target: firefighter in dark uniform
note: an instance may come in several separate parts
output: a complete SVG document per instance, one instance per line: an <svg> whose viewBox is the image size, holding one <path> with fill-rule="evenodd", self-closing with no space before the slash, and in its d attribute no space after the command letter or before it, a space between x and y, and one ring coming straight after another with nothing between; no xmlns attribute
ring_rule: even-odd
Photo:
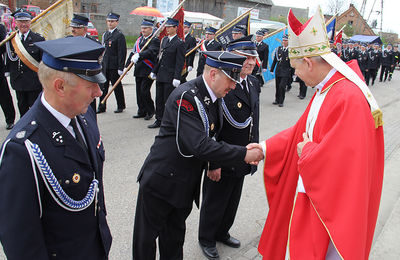
<svg viewBox="0 0 400 260"><path fill-rule="evenodd" d="M366 81L367 86L369 86L369 81L371 77L372 81L372 85L374 85L375 80L377 76L377 72L381 63L381 61L382 55L380 50L379 49L379 44L377 43L375 43L372 50L368 53L368 58L367 67L368 71Z"/></svg>
<svg viewBox="0 0 400 260"><path fill-rule="evenodd" d="M247 35L247 26L243 25L235 25L232 29L232 36L233 40L239 39Z"/></svg>
<svg viewBox="0 0 400 260"><path fill-rule="evenodd" d="M190 33L191 25L192 25L190 22L186 21L183 23L183 27L185 36L185 55L197 45L196 40ZM187 82L187 78L189 71L190 73L193 69L193 65L196 53L196 51L193 51L192 53L185 58L185 66L186 70L182 77L181 83L183 83Z"/></svg>
<svg viewBox="0 0 400 260"><path fill-rule="evenodd" d="M5 117L6 125L6 129L9 130L13 128L15 119L15 111L12 98L9 87L8 82L5 75L5 66L3 58L3 54L5 54L6 46L4 45L0 47L0 105L3 111ZM0 41L4 40L7 34L6 27L2 24L0 24Z"/></svg>
<svg viewBox="0 0 400 260"><path fill-rule="evenodd" d="M398 49L398 46L396 45L395 44L393 53L394 59L394 66L393 66L389 75L389 82L392 78L392 76L395 69L398 65L400 61L400 53Z"/></svg>
<svg viewBox="0 0 400 260"><path fill-rule="evenodd" d="M19 112L21 117L25 114L34 103L36 99L42 90L42 87L40 83L36 72L32 70L26 65L23 62L18 56L10 42L7 42L7 54L6 69L10 74L10 82L11 86L16 92L16 94ZM16 21L16 25L19 30L14 39L20 41L31 57L38 62L41 62L42 51L33 44L33 43L46 40L42 36L30 30L31 20L31 15L26 12L20 11L14 14L14 17Z"/></svg>
<svg viewBox="0 0 400 260"><path fill-rule="evenodd" d="M203 43L200 48L201 51L221 51L222 49L222 45L218 42L215 39L215 33L218 30L210 26L205 29L205 41L203 41ZM204 67L206 59L206 58L203 54L199 53L199 57L197 69L197 77L203 74Z"/></svg>
<svg viewBox="0 0 400 260"><path fill-rule="evenodd" d="M386 48L382 53L381 66L379 82L386 81L391 70L394 65L395 62L394 55L391 44L388 44Z"/></svg>
<svg viewBox="0 0 400 260"><path fill-rule="evenodd" d="M349 47L348 47L349 45L347 41L343 40L342 52L341 59L345 62L349 61L350 60L349 57L350 53L349 55Z"/></svg>
<svg viewBox="0 0 400 260"><path fill-rule="evenodd" d="M164 112L165 104L171 92L180 85L181 80L181 76L185 61L185 44L179 37L177 34L177 30L179 23L178 19L168 18L165 26L168 35L164 37L161 41L159 60L153 69L150 75L151 79L156 79L156 119L154 123L148 126L148 128L156 128L160 127Z"/></svg>
<svg viewBox="0 0 400 260"><path fill-rule="evenodd" d="M77 14L73 14L73 17L70 23L71 31L73 37L79 36L86 37L94 41L98 41L96 39L88 35L87 31L89 19L85 16L84 16ZM96 111L96 100L95 98L91 104L90 104L93 110Z"/></svg>
<svg viewBox="0 0 400 260"><path fill-rule="evenodd" d="M147 47L142 51L143 47L153 34L153 29L154 21L147 19L143 19L141 26L141 36L137 40L127 60L126 67L128 67L131 62L135 63L134 73L136 85L136 94L138 110L136 115L132 118L144 118L145 120L149 120L153 117L155 110L150 90L153 83L153 80L149 78L149 75L156 64L160 46L160 41L157 37L153 37Z"/></svg>
<svg viewBox="0 0 400 260"><path fill-rule="evenodd" d="M100 44L83 37L69 37L55 40L35 43L43 52L43 59L39 66L39 76L43 86L43 92L31 108L17 123L6 139L1 148L0 169L0 239L7 259L60 259L64 260L79 259L107 259L111 244L111 234L107 224L104 200L102 171L104 158L104 150L97 125L94 112L89 105L93 98L102 95L98 84L105 81L98 60L104 49Z"/></svg>
<svg viewBox="0 0 400 260"><path fill-rule="evenodd" d="M215 141L222 125L221 97L235 87L236 80L238 80L241 66L245 58L241 56L225 52L206 52L207 58L203 75L182 85L173 91L167 101L164 115L159 133L138 175L138 180L140 184L135 217L133 240L133 260L144 260L155 259L157 236L159 243L160 259L183 259L183 248L185 232L185 221L192 209L193 199L198 206L202 172L207 166L208 161L225 165L235 161L253 162L262 158L262 152L257 149L247 149L243 147Z"/></svg>
<svg viewBox="0 0 400 260"><path fill-rule="evenodd" d="M282 46L280 46L275 50L273 62L269 71L273 72L276 65L275 77L276 91L274 105L279 105L279 107L283 107L285 96L285 92L287 84L290 79L292 70L290 64L290 60L288 54L288 40L287 35L284 35L282 41Z"/></svg>
<svg viewBox="0 0 400 260"><path fill-rule="evenodd" d="M348 55L348 61L355 59L357 59L358 51L355 47L354 42L349 42Z"/></svg>
<svg viewBox="0 0 400 260"><path fill-rule="evenodd" d="M253 71L252 75L256 76L259 82L261 88L264 84L263 73L265 73L266 72L268 68L269 48L268 44L264 43L263 40L264 34L265 34L263 30L258 30L256 33L256 44L257 48L258 58L261 64L257 63Z"/></svg>
<svg viewBox="0 0 400 260"><path fill-rule="evenodd" d="M361 49L358 53L357 58L358 64L363 75L365 80L367 78L368 68L368 55L369 55L367 51L366 50L366 45L364 44L361 45Z"/></svg>
<svg viewBox="0 0 400 260"><path fill-rule="evenodd" d="M216 246L216 241L220 241L228 246L236 248L240 247L240 241L229 234L229 230L233 225L241 196L244 179L246 175L255 173L258 167L241 162L237 163L232 163L223 167L217 163L210 163L209 169L203 181L203 187L202 202L200 214L199 231L199 244L205 256L211 259L217 259L219 256ZM245 146L251 143L259 143L259 83L257 78L251 74L256 64L256 59L258 55L256 44L251 40L252 34L230 42L227 46L227 50L234 53L246 57L240 75L240 83L236 83L236 88L228 93L222 100L222 104L224 117L221 131L216 141L222 141L231 144Z"/></svg>
<svg viewBox="0 0 400 260"><path fill-rule="evenodd" d="M119 20L120 15L113 13L109 13L107 17L107 21L108 31L103 34L102 41L105 51L102 64L103 68L103 72L106 77L106 82L102 86L103 95L100 98L100 102L104 99L108 92L110 81L113 86L123 72L127 52L125 36L117 27ZM114 91L117 103L117 108L113 113L121 113L126 108L123 87L121 81ZM97 113L102 113L106 111L106 104L99 103Z"/></svg>

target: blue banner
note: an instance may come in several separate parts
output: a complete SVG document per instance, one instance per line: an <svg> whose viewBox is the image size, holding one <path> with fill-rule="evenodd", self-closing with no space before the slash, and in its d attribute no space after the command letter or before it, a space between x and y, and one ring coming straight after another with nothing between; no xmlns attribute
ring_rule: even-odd
<svg viewBox="0 0 400 260"><path fill-rule="evenodd" d="M247 28L247 35L249 34L250 30L250 12L241 19L232 24L221 32L220 32L217 34L215 36L216 41L220 42L223 46L226 46L229 42L233 40L232 35L232 30L235 25L243 26L243 28Z"/></svg>
<svg viewBox="0 0 400 260"><path fill-rule="evenodd" d="M326 28L329 40L330 40L334 41L335 37L335 32L336 20L336 16L330 23L326 25Z"/></svg>
<svg viewBox="0 0 400 260"><path fill-rule="evenodd" d="M268 67L268 71L264 73L263 74L265 82L267 82L270 80L275 78L275 72L276 66L273 73L270 72L270 66L272 65L275 54L276 49L280 46L282 45L282 38L284 34L287 34L287 29L285 29L278 33L267 38L262 41L267 44L268 44L269 48Z"/></svg>

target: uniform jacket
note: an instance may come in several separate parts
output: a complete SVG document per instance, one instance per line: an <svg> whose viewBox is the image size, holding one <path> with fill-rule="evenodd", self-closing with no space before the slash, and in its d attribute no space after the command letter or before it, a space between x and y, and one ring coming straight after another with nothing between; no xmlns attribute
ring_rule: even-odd
<svg viewBox="0 0 400 260"><path fill-rule="evenodd" d="M248 74L247 79L247 84L249 88L249 93L250 99L247 97L240 84L236 84L236 88L232 90L223 98L228 109L232 117L238 122L243 123L250 115L253 119L253 123L245 129L238 129L234 127L227 121L225 115L222 128L217 140L226 142L226 143L244 146L250 143L259 143L259 93L257 89L258 81L256 77ZM237 161L239 162L232 163L226 167L222 167L222 174L226 176L239 177L255 172L258 168L255 166L251 166L243 161ZM210 164L210 169L214 169L219 168L219 164Z"/></svg>
<svg viewBox="0 0 400 260"><path fill-rule="evenodd" d="M364 71L369 68L367 66L368 60L368 52L366 51L364 51L364 54L361 50L360 52L358 52L357 58L358 64L360 68L361 71Z"/></svg>
<svg viewBox="0 0 400 260"><path fill-rule="evenodd" d="M207 41L204 42L204 45L206 49L206 50L203 51L221 51L222 49L222 45L218 42L214 40L211 41L211 42L207 40ZM206 59L204 55L200 54L198 63L197 72L202 74L203 72Z"/></svg>
<svg viewBox="0 0 400 260"><path fill-rule="evenodd" d="M10 72L10 82L13 89L20 91L25 91L40 90L42 87L37 75L37 73L32 70L22 62L19 58L15 61L10 60L7 54L6 55L7 59L6 64L7 68L6 70ZM29 31L28 35L25 40L23 44L27 52L36 60L40 63L42 56L42 52L39 48L34 45L35 42L44 41L45 39L39 34ZM17 56L10 41L11 52L13 57ZM15 37L19 37L18 33Z"/></svg>
<svg viewBox="0 0 400 260"><path fill-rule="evenodd" d="M134 76L139 77L148 77L157 62L157 56L159 52L160 45L160 41L157 37L153 37L148 46L142 51L140 51L140 54L139 59L135 65L134 74ZM136 42L135 45L126 62L125 68L126 67L128 67L131 62L132 55L133 56L136 52ZM145 44L146 44L147 40L141 40L141 42L138 38L139 42L139 46L141 50ZM151 35L147 37L151 37L153 35Z"/></svg>
<svg viewBox="0 0 400 260"><path fill-rule="evenodd" d="M126 47L126 42L124 34L116 27L115 30L111 33L108 31L103 34L102 42L105 48L105 51L102 64L104 70L123 70L124 68L127 50Z"/></svg>
<svg viewBox="0 0 400 260"><path fill-rule="evenodd" d="M6 50L6 46L4 43L3 46L0 47L0 73L3 77L5 72L4 54ZM0 39L1 41L5 39L7 35L6 27L2 24L0 24ZM5 55L7 55L6 53Z"/></svg>
<svg viewBox="0 0 400 260"><path fill-rule="evenodd" d="M96 121L94 112L90 107L86 114L78 116L89 150L90 158L77 141L68 131L43 105L39 97L29 111L18 122L5 140L10 140L7 144L2 146L4 154L0 167L0 228L0 239L8 259L66 259L106 259L111 245L111 235L106 220L106 209L104 204L103 181L103 172L104 151ZM42 218L40 212L38 195L31 161L24 143L26 139L38 145L59 183L68 196L75 200L82 200L86 195L89 186L95 174L99 182L98 204L96 216L94 202L85 210L78 212L72 212L62 208L53 200L36 166L42 209ZM80 180L73 179L74 174L79 174Z"/></svg>
<svg viewBox="0 0 400 260"><path fill-rule="evenodd" d="M190 33L185 37L185 54L191 50L197 45L196 40ZM193 51L192 54L186 57L186 66L189 67L189 66L193 67L193 64L196 53L196 51Z"/></svg>
<svg viewBox="0 0 400 260"><path fill-rule="evenodd" d="M288 49L287 47L285 51L282 46L280 46L276 49L273 62L271 66L271 71L272 73L276 65L275 77L291 77L291 71L290 60L288 54Z"/></svg>
<svg viewBox="0 0 400 260"><path fill-rule="evenodd" d="M392 66L394 63L394 54L392 50L391 51L385 50L382 53L382 63L381 61L382 66Z"/></svg>
<svg viewBox="0 0 400 260"><path fill-rule="evenodd" d="M158 63L154 66L153 73L157 76L156 80L159 82L172 83L173 79L181 80L181 74L184 66L185 58L185 45L183 41L176 35L170 42L168 36L166 36L162 39L160 49L159 59Z"/></svg>
<svg viewBox="0 0 400 260"><path fill-rule="evenodd" d="M368 69L378 69L381 63L382 55L383 54L379 51L375 52L376 51L372 50L369 52L368 61L368 66L367 64Z"/></svg>
<svg viewBox="0 0 400 260"><path fill-rule="evenodd" d="M269 47L266 43L262 42L258 43L256 43L257 45L257 49L258 57L261 62L261 65L262 69L267 69L268 63L269 51ZM257 64L256 65L253 71L253 75L255 75L255 73L259 73L261 70Z"/></svg>
<svg viewBox="0 0 400 260"><path fill-rule="evenodd" d="M139 173L138 180L140 183L140 188L146 191L178 208L191 207L194 199L198 206L200 186L200 182L203 170L207 167L207 161L217 162L223 165L227 165L233 161L243 161L246 153L246 148L215 141L211 138L220 130L222 119L222 112L220 106L211 102L202 77L199 77L180 86L173 91L167 100L159 134L156 136L155 141ZM208 116L209 120L210 133L207 135L194 98L195 96L200 100ZM178 103L179 103L183 92L186 92L183 97L182 104L180 111L179 132L177 128ZM191 157L184 157L179 153L176 138L178 132L178 141L181 152L185 155L194 155ZM212 113L212 106L220 112Z"/></svg>
<svg viewBox="0 0 400 260"><path fill-rule="evenodd" d="M393 51L394 60L395 64L398 64L400 60L400 52L398 51Z"/></svg>

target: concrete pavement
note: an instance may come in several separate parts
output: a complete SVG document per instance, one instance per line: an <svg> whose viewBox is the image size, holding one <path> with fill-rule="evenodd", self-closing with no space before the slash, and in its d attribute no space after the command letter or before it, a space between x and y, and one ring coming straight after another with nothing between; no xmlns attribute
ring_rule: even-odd
<svg viewBox="0 0 400 260"><path fill-rule="evenodd" d="M137 111L134 80L131 72L123 81L126 98L127 108L122 114L116 114L112 112L116 107L114 95L110 97L106 113L98 115L99 125L106 151L106 161L104 171L104 181L108 219L113 237L110 259L125 260L131 259L133 222L138 188L136 178L140 168L150 149L158 130L148 129L146 125L151 124L153 120L147 121L131 118ZM379 215L372 252L370 259L383 260L400 259L400 251L398 239L400 235L400 178L398 169L400 165L400 130L400 119L398 115L400 108L400 71L395 71L392 82L381 83L377 82L371 89L382 109L384 114L385 148L385 170L384 185ZM268 211L261 170L251 176L246 177L241 201L235 222L230 234L241 240L242 248L234 249L216 243L222 260L233 259L237 260L250 259L262 259L257 251L257 245ZM294 83L291 91L286 94L285 106L280 108L271 104L274 99L275 89L273 82L268 82L262 89L260 104L260 139L263 140L294 124L303 112L313 93L313 89L309 89L305 100L298 100L298 83ZM184 259L193 260L205 259L198 245L197 234L199 215L199 211L195 206L187 221L186 239L184 247ZM4 115L0 114L0 140L2 143L9 132L5 129ZM0 259L5 259L4 255L0 251ZM195 72L191 72L189 78L194 77ZM155 83L152 91L155 98ZM74 223L64 223L69 225Z"/></svg>

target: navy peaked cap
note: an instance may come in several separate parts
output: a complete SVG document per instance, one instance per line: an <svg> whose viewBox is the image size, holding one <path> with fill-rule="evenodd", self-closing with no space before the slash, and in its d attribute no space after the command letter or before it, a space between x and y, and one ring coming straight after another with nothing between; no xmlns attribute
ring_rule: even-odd
<svg viewBox="0 0 400 260"><path fill-rule="evenodd" d="M89 19L85 16L80 15L76 14L73 14L73 17L70 23L70 26L73 27L84 27L88 26Z"/></svg>
<svg viewBox="0 0 400 260"><path fill-rule="evenodd" d="M246 59L246 57L225 51L204 51L203 54L207 56L206 60L206 64L209 66L220 69L222 72L232 80L238 82L240 78L240 73L243 63Z"/></svg>

